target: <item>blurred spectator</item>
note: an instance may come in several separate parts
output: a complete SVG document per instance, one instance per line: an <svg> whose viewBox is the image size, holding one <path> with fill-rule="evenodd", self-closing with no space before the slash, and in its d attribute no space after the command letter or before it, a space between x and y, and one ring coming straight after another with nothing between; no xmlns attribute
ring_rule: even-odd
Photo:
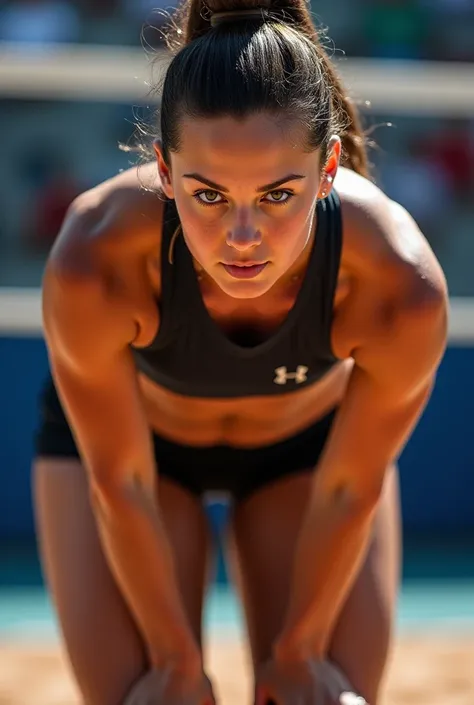
<svg viewBox="0 0 474 705"><path fill-rule="evenodd" d="M52 145L46 145L28 150L20 161L19 166L24 184L29 187L31 194L28 208L23 215L24 238L29 249L48 251L60 229L67 210L72 201L82 190L81 185L76 181L67 165L67 161L59 155Z"/></svg>
<svg viewBox="0 0 474 705"><path fill-rule="evenodd" d="M50 177L36 195L36 202L32 208L33 221L28 233L28 245L32 248L48 251L53 243L60 229L69 206L76 196L80 193L81 189L70 173L63 173L59 171Z"/></svg>
<svg viewBox="0 0 474 705"><path fill-rule="evenodd" d="M474 170L471 133L469 129L469 125L458 120L446 120L439 129L425 138L425 148L429 156L431 163L438 165L445 175L450 184L451 189L456 192L457 197L461 199L471 199L474 182Z"/></svg>
<svg viewBox="0 0 474 705"><path fill-rule="evenodd" d="M38 49L44 44L55 43L74 42L78 40L80 28L79 15L73 4L65 0L11 0L0 11L0 40L20 43Z"/></svg>

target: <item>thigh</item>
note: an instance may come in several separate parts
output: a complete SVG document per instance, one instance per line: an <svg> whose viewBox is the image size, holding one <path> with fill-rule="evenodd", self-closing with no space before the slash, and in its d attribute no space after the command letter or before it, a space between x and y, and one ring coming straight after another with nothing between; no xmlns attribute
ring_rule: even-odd
<svg viewBox="0 0 474 705"><path fill-rule="evenodd" d="M36 523L43 568L54 602L70 663L86 705L120 705L131 686L148 666L143 641L104 558L91 505L85 472L78 459L40 458L35 463L33 471ZM160 484L160 503L173 551L182 598L195 634L200 638L201 612L208 541L207 525L201 506L197 499L171 482L163 480Z"/></svg>
<svg viewBox="0 0 474 705"><path fill-rule="evenodd" d="M270 657L273 642L280 632L286 613L289 597L295 548L310 489L311 473L307 472L283 479L259 491L235 509L231 538L231 560L242 595L254 664L258 665ZM356 688L374 705L387 658L395 609L399 575L400 546L397 474L395 469L390 469L387 474L383 495L374 521L371 542L363 565L339 617L330 645L330 657L340 665Z"/></svg>

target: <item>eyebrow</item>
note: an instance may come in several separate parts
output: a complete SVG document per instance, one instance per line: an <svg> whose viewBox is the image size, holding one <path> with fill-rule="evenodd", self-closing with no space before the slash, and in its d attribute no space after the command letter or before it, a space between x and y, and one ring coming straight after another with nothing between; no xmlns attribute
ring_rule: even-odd
<svg viewBox="0 0 474 705"><path fill-rule="evenodd" d="M256 192L265 192L277 189L280 186L291 181L302 180L306 178L304 175L290 174L283 178L262 186L256 188ZM200 182L217 191L221 191L225 193L230 192L225 187L214 182L197 173L183 174L183 178L189 178Z"/></svg>

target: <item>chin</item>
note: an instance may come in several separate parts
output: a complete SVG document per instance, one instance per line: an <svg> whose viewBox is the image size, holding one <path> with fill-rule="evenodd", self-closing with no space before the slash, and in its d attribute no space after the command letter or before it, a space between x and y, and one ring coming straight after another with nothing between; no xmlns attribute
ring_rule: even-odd
<svg viewBox="0 0 474 705"><path fill-rule="evenodd" d="M270 290L274 283L273 281L265 280L238 280L220 279L215 283L229 296L236 299L254 299L262 296Z"/></svg>

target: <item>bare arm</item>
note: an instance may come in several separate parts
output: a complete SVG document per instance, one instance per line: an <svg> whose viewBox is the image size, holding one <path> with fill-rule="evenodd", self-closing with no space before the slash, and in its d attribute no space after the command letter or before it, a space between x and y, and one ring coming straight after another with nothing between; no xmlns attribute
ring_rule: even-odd
<svg viewBox="0 0 474 705"><path fill-rule="evenodd" d="M43 289L43 312L45 332L53 375L88 474L92 501L105 553L118 584L142 632L154 666L169 660L187 672L193 673L200 669L200 656L181 603L169 545L156 501L157 476L150 433L139 395L136 373L129 348L137 333L137 324L123 303L115 304L83 247L60 243L47 265Z"/></svg>
<svg viewBox="0 0 474 705"><path fill-rule="evenodd" d="M292 660L316 655L324 658L336 620L362 562L370 534L372 518L380 496L387 467L396 459L414 428L428 400L446 341L447 298L443 276L437 267L414 266L405 261L384 270L367 272L367 278L372 280L365 296L361 285L359 316L355 316L360 322L370 309L368 301L376 299L377 303L372 312L375 323L367 336L362 338L353 351L355 363L346 394L340 408L325 452L315 474L312 497L297 546L292 593L285 626L275 647L275 658ZM427 247L425 261L433 262Z"/></svg>

